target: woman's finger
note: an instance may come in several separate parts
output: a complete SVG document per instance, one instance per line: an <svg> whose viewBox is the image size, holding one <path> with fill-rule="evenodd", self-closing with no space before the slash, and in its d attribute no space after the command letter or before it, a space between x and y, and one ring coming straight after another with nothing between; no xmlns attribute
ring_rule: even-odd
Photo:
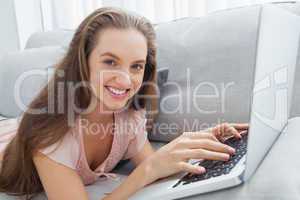
<svg viewBox="0 0 300 200"><path fill-rule="evenodd" d="M218 139L220 139L222 137L222 133L220 128L218 127L220 126L216 126L216 127L211 128L211 131L214 136Z"/></svg>
<svg viewBox="0 0 300 200"><path fill-rule="evenodd" d="M234 127L234 128L238 130L242 130L249 129L249 124L247 123L230 123L229 125Z"/></svg>
<svg viewBox="0 0 300 200"><path fill-rule="evenodd" d="M213 127L213 132L220 141L223 142L227 139L226 138L233 136L240 139L241 137L240 133L232 126L228 123L221 123L223 124L217 125L214 129Z"/></svg>
<svg viewBox="0 0 300 200"><path fill-rule="evenodd" d="M186 172L196 174L201 174L206 172L204 171L206 171L204 167L198 165L194 165L186 162L180 162L179 165L180 170Z"/></svg>
<svg viewBox="0 0 300 200"><path fill-rule="evenodd" d="M225 129L226 134L227 132L226 136L231 136L232 135L237 138L239 139L243 138L242 137L240 134L233 126L227 125Z"/></svg>
<svg viewBox="0 0 300 200"><path fill-rule="evenodd" d="M185 136L191 139L207 139L218 142L218 140L214 135L209 132L195 131L197 132L185 132L184 131L183 136Z"/></svg>
<svg viewBox="0 0 300 200"><path fill-rule="evenodd" d="M198 159L215 160L228 161L230 157L230 155L226 153L217 152L204 149L187 149L177 154L183 158L194 159Z"/></svg>
<svg viewBox="0 0 300 200"><path fill-rule="evenodd" d="M243 130L245 131L241 131L240 134L242 135L246 135L248 132L248 130Z"/></svg>
<svg viewBox="0 0 300 200"><path fill-rule="evenodd" d="M218 142L207 139L192 139L190 140L185 142L186 146L185 147L189 149L204 149L219 152L231 154L233 154L235 153L235 149L218 141Z"/></svg>

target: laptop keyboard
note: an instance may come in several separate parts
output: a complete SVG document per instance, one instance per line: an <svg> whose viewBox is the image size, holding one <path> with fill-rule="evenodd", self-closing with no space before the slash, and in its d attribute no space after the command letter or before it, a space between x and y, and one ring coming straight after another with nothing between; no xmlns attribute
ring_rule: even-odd
<svg viewBox="0 0 300 200"><path fill-rule="evenodd" d="M237 139L233 137L228 139L223 143L232 147L236 150L235 154L231 156L231 158L227 161L203 160L205 161L199 162L198 166L199 165L205 167L206 171L204 174L193 174L189 173L187 174L179 180L176 184L172 186L174 188L181 184L185 185L191 183L199 181L208 179L210 178L228 174L246 153L247 151L247 146L248 134L244 134L246 135L243 135L242 139Z"/></svg>

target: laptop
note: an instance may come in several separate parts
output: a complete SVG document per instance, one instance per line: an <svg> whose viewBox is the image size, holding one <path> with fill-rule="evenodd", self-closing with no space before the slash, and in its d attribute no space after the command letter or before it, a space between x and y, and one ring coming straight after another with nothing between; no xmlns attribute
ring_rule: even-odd
<svg viewBox="0 0 300 200"><path fill-rule="evenodd" d="M258 36L252 95L249 128L248 133L240 140L234 138L230 138L224 142L236 149L236 154L231 157L229 161L217 161L205 160L193 162L193 164L206 167L206 173L201 175L182 173L157 181L143 188L129 199L165 199L177 199L193 195L214 191L239 185L251 178L262 161L276 140L287 125L289 113L291 105L293 85L298 49L300 29L300 17L273 5L265 5L261 7L260 16L260 24Z"/></svg>

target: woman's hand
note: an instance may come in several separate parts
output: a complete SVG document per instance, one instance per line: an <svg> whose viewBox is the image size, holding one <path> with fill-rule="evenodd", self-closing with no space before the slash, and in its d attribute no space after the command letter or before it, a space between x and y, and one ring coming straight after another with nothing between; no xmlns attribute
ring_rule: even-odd
<svg viewBox="0 0 300 200"><path fill-rule="evenodd" d="M248 132L249 126L247 123L223 123L207 130L212 133L219 141L223 142L230 137L234 136L235 137L239 139L242 138L242 135Z"/></svg>
<svg viewBox="0 0 300 200"><path fill-rule="evenodd" d="M143 162L142 164L147 170L147 174L149 183L161 178L183 171L187 172L192 173L200 174L205 172L205 168L201 166L189 164L187 160L193 159L197 159L220 160L227 161L231 155L235 153L234 149L222 143L210 132L199 132L185 132L180 136L175 139L158 150Z"/></svg>
<svg viewBox="0 0 300 200"><path fill-rule="evenodd" d="M248 124L232 124L224 123L204 131L194 132L185 132L180 136L171 142L167 144L143 160L120 186L118 187L109 195L104 199L123 199L127 198L141 188L153 182L158 179L183 171L190 173L200 174L205 172L205 168L201 166L195 165L188 163L188 159L197 159L220 160L227 161L231 155L235 153L234 149L220 142L229 137L235 136L235 137L240 138L242 134L246 133L248 128Z"/></svg>

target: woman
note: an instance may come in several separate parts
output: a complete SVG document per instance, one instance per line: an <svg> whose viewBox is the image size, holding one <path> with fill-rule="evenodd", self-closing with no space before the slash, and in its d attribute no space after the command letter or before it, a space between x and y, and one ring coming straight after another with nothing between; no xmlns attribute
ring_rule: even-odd
<svg viewBox="0 0 300 200"><path fill-rule="evenodd" d="M22 116L20 123L14 122L6 125L6 131L2 131L0 140L9 137L8 142L1 142L3 150L1 156L2 163L0 175L0 192L16 195L26 195L27 200L39 192L45 191L49 200L63 199L84 200L88 198L84 185L92 184L100 178L115 177L110 172L121 159L131 159L137 167L120 186L104 199L126 199L146 185L158 179L183 171L194 173L205 173L205 169L200 166L192 165L187 162L190 158L197 159L228 160L235 150L221 142L227 136L241 137L242 132L248 128L248 124L223 124L203 132L186 132L171 142L155 152L147 139L145 117L146 96L156 94L156 60L155 33L150 23L144 18L113 8L100 8L87 17L77 29L66 54L57 67L53 77L32 102ZM151 108L155 113L156 107L156 101L151 98Z"/></svg>

